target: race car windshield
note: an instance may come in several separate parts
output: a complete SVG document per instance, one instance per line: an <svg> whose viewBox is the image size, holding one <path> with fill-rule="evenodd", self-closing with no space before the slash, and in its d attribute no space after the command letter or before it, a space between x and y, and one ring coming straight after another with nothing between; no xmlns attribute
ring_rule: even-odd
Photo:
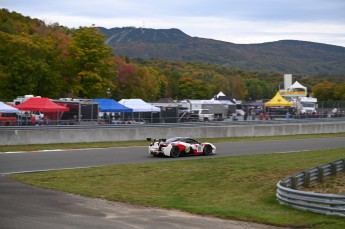
<svg viewBox="0 0 345 229"><path fill-rule="evenodd" d="M199 144L199 142L195 140L190 138L176 137L175 138L171 138L166 140L166 143L169 143L179 141L185 142L191 144Z"/></svg>

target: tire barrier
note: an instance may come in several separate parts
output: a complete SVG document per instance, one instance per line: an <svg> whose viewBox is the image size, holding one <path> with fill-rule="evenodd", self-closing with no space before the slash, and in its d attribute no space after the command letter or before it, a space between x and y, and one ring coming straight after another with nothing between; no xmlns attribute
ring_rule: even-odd
<svg viewBox="0 0 345 229"><path fill-rule="evenodd" d="M308 211L329 215L334 215L338 216L345 217L345 194L328 194L309 192L297 190L302 187L307 187L314 183L321 182L328 178L337 174L345 171L345 158L327 164L303 171L294 175L281 180L277 184L277 188L276 195L277 199L280 204L289 205L295 208L303 210Z"/></svg>

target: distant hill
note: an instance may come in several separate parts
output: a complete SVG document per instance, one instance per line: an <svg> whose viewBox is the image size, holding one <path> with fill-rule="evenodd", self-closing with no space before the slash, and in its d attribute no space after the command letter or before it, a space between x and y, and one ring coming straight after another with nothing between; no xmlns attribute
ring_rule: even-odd
<svg viewBox="0 0 345 229"><path fill-rule="evenodd" d="M186 61L195 62L202 62L240 69L267 72L290 73L300 75L344 75L345 69L345 47L324 44L304 41L288 40L258 44L237 44L210 39L192 37L177 29L155 29L128 27L107 29L105 28L99 28L107 37L106 43L113 47L114 54L124 55L133 58L150 58L168 60Z"/></svg>

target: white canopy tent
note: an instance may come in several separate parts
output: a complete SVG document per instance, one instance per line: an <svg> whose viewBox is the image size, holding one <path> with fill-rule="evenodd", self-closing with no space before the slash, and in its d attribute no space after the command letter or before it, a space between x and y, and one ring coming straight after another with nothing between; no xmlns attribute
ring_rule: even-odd
<svg viewBox="0 0 345 229"><path fill-rule="evenodd" d="M217 99L222 96L227 96L222 92L220 91L216 96L215 94L215 98L210 99L213 100Z"/></svg>
<svg viewBox="0 0 345 229"><path fill-rule="evenodd" d="M152 105L143 101L142 99L123 99L118 102L121 104L129 108L133 109L133 112L160 112L160 108Z"/></svg>
<svg viewBox="0 0 345 229"><path fill-rule="evenodd" d="M3 113L18 113L20 112L19 109L16 108L8 105L0 101L0 112Z"/></svg>
<svg viewBox="0 0 345 229"><path fill-rule="evenodd" d="M291 91L298 90L307 91L307 87L306 87L302 85L301 85L297 80L294 84L287 88L289 89L286 90Z"/></svg>

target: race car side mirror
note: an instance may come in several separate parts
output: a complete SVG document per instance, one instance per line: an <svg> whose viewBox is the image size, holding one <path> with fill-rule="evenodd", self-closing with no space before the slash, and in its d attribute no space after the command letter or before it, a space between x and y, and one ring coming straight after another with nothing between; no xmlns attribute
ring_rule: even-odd
<svg viewBox="0 0 345 229"><path fill-rule="evenodd" d="M166 142L166 139L159 139L163 142Z"/></svg>
<svg viewBox="0 0 345 229"><path fill-rule="evenodd" d="M152 139L151 138L147 138L147 141L151 142Z"/></svg>

